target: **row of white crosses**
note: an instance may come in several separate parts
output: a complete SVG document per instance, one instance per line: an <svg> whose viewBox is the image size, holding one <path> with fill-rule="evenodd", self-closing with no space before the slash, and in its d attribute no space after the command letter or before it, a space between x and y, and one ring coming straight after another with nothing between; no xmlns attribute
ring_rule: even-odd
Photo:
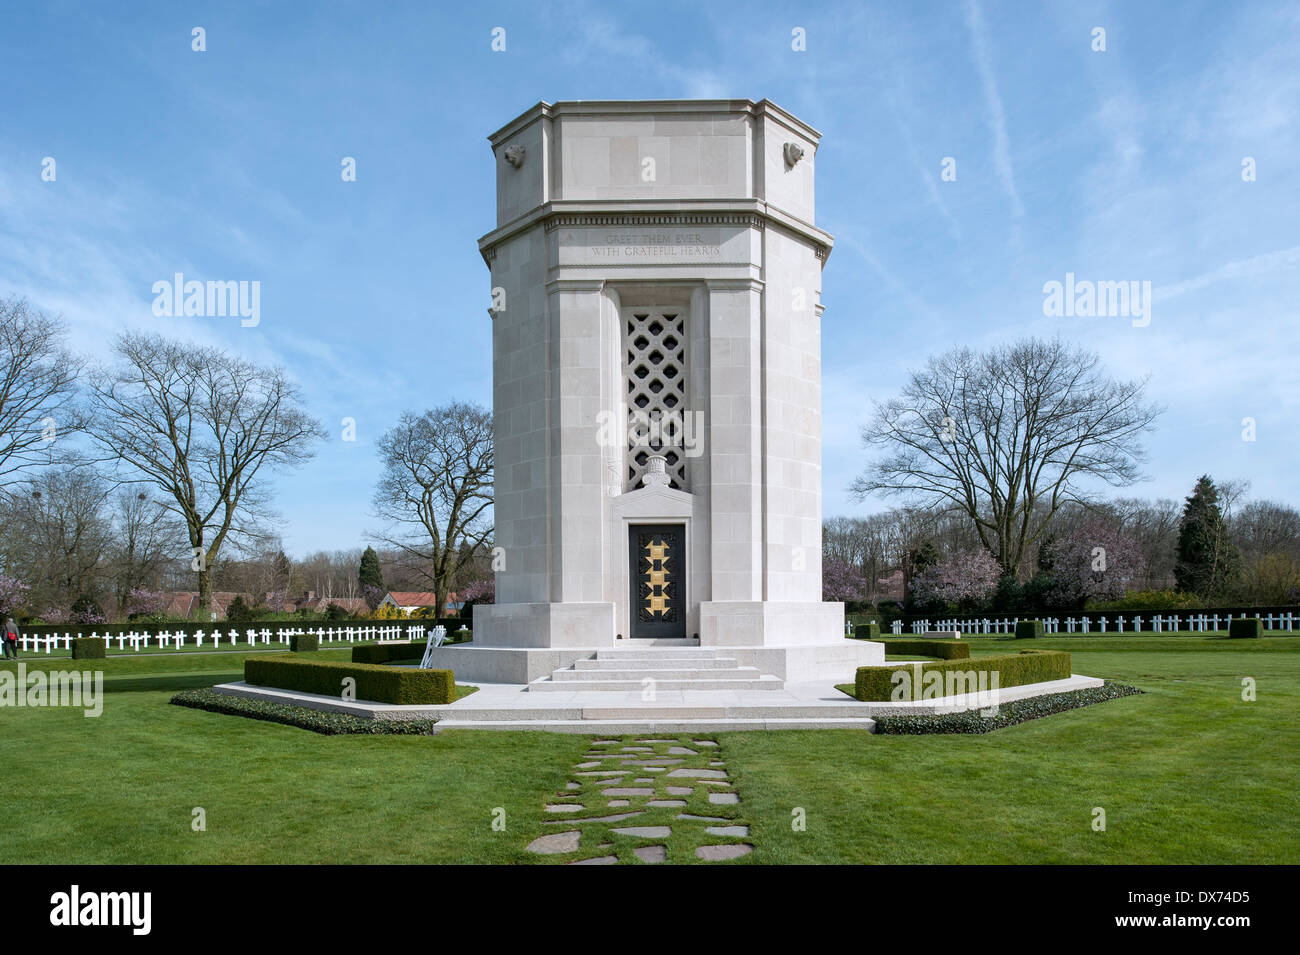
<svg viewBox="0 0 1300 955"><path fill-rule="evenodd" d="M269 629L245 629L242 639L249 647L274 643L287 645L293 635L316 634L322 643L351 643L402 639L419 640L425 637L425 627L421 625L406 626L404 625L325 628L279 628L273 632ZM119 651L128 647L136 651L148 648L152 639L160 649L170 648L183 649L187 640L193 639L195 647L209 646L219 650L223 640L228 640L230 648L237 646L241 638L240 630L232 628L223 633L218 627L208 632L200 629L190 633L165 630L154 633L134 631L102 635L109 647L115 642ZM61 645L70 651L72 640L85 635L66 632L62 635L20 634L19 643L22 650L40 651L43 643L46 655ZM88 637L95 638L102 636L93 631Z"/></svg>
<svg viewBox="0 0 1300 955"><path fill-rule="evenodd" d="M933 622L927 619L915 621L911 624L913 633L921 633L938 631L945 632L955 631L968 634L988 634L1011 633L1021 618L1005 618L969 620L950 619ZM1052 618L1042 618L1046 632L1054 632L1059 622ZM892 626L894 634L902 634L903 622L895 620Z"/></svg>
<svg viewBox="0 0 1300 955"><path fill-rule="evenodd" d="M1150 617L1150 633L1176 632L1181 628L1193 632L1215 632L1228 629L1231 619L1251 616L1246 613L1233 614L1199 613L1183 615L1154 615ZM917 634L936 631L956 631L969 634L989 634L1012 633L1021 617L992 619L951 619L934 622L927 619L912 621L911 630ZM1071 617L1065 619L1065 633L1109 632L1110 618L1106 616L1092 617L1083 616L1078 619ZM1265 630L1294 632L1300 624L1300 613L1284 613L1259 615ZM1041 623L1046 634L1062 633L1060 617L1039 617ZM1132 615L1128 633L1143 631L1144 615ZM1126 618L1121 614L1114 618L1116 633L1126 633ZM904 626L901 620L895 620L890 628L895 635L902 635ZM1181 627L1185 618L1186 628ZM1093 620L1097 625L1094 631Z"/></svg>

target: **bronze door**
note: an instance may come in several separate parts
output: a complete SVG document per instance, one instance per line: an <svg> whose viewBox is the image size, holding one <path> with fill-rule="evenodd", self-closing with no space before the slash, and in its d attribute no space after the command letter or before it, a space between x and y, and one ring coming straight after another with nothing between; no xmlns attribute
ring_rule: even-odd
<svg viewBox="0 0 1300 955"><path fill-rule="evenodd" d="M633 638L672 638L685 636L685 576L684 525L631 525L629 537L630 574L631 582L630 631Z"/></svg>

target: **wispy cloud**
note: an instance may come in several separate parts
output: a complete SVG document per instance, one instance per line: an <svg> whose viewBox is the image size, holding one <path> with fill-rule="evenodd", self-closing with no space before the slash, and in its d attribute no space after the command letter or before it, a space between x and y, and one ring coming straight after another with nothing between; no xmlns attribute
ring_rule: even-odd
<svg viewBox="0 0 1300 955"><path fill-rule="evenodd" d="M910 131L906 124L900 117L900 126L910 162L925 186L932 203L948 223L950 235L959 241L962 236L960 227L941 195L937 184L939 168L937 160L928 169L922 161Z"/></svg>
<svg viewBox="0 0 1300 955"><path fill-rule="evenodd" d="M994 162L996 171L1004 189L1013 206L1013 214L1018 217L1025 213L1017 190L1011 158L1010 146L1005 113L997 84L992 62L992 54L982 11L976 0L968 0L966 7L966 23L971 36L972 55L979 73L984 97L989 114L989 120L994 139Z"/></svg>
<svg viewBox="0 0 1300 955"><path fill-rule="evenodd" d="M1281 271L1288 271L1300 268L1300 245L1261 254L1245 259L1228 262L1219 267L1191 278L1169 285L1155 287L1153 297L1157 300L1168 300L1219 282L1260 276Z"/></svg>
<svg viewBox="0 0 1300 955"><path fill-rule="evenodd" d="M907 284L896 277L865 244L839 229L834 229L837 236L837 244L848 247L870 266L873 271L918 315L936 323L940 318L933 308L914 294Z"/></svg>
<svg viewBox="0 0 1300 955"><path fill-rule="evenodd" d="M681 63L672 52L661 49L646 37L622 28L615 20L586 3L569 8L569 21L577 30L575 43L566 50L566 58L589 68L596 59L627 64L654 64L656 74L669 79L674 90L673 95L692 98L721 98L737 94L719 73L709 69L694 68Z"/></svg>

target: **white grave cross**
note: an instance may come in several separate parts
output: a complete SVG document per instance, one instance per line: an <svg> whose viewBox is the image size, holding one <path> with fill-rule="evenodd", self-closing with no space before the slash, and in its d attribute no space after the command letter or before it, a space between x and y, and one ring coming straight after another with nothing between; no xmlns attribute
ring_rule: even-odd
<svg viewBox="0 0 1300 955"><path fill-rule="evenodd" d="M419 667L421 669L432 669L432 652L435 648L444 645L446 638L446 630L445 626L437 626L430 631L425 652Z"/></svg>

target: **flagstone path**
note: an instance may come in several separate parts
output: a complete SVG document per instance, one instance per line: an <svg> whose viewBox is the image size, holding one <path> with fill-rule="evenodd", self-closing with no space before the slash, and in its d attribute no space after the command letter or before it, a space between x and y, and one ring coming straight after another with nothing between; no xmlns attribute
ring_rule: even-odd
<svg viewBox="0 0 1300 955"><path fill-rule="evenodd" d="M595 739L572 771L570 780L543 805L543 827L556 830L532 841L526 849L555 863L588 865L711 862L741 858L753 852L749 822L744 815L743 802L727 770L725 756L715 739L688 734L670 738L627 737Z"/></svg>

